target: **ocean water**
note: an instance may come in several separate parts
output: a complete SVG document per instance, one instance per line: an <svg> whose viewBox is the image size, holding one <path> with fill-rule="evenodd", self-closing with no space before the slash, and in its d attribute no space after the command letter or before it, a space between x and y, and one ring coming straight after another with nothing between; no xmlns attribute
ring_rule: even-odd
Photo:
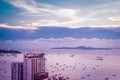
<svg viewBox="0 0 120 80"><path fill-rule="evenodd" d="M72 80L120 80L120 50L47 50L45 51L41 51L46 53L45 58L46 56L46 71L49 72L49 76L58 75L58 76L62 76L67 79ZM23 61L23 54L18 54L14 56L13 56L9 54L5 54L7 55L0 56L0 80L11 80L11 62L14 62L19 61L19 62Z"/></svg>

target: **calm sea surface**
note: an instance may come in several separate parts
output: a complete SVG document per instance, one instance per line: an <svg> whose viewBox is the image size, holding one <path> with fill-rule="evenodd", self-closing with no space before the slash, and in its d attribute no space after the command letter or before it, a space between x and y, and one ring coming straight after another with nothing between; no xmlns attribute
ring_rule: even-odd
<svg viewBox="0 0 120 80"><path fill-rule="evenodd" d="M66 77L64 78L69 78L69 80L120 80L120 50L86 50L43 50L45 51L41 51L46 53L46 71L49 72L49 76L57 75L62 76ZM0 55L0 80L11 80L11 62L14 62L19 61L19 62L23 61L23 54L18 54L13 56L9 54L4 54L6 55Z"/></svg>

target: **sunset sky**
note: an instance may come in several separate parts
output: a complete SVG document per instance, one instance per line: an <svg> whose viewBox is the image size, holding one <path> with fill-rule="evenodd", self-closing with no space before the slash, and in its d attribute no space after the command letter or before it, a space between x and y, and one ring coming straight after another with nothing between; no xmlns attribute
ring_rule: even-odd
<svg viewBox="0 0 120 80"><path fill-rule="evenodd" d="M13 48L11 49L18 48L24 48L35 49L39 47L40 48L49 48L59 46L57 47L66 46L78 46L85 45L83 46L102 47L120 47L120 0L0 0L0 41L1 43L0 48ZM31 45L35 45L36 46L31 46Z"/></svg>

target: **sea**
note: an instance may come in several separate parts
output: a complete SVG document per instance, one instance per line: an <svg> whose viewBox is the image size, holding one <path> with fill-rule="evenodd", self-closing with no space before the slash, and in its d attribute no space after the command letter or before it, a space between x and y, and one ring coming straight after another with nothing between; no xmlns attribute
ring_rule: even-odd
<svg viewBox="0 0 120 80"><path fill-rule="evenodd" d="M45 52L46 64L46 72L50 73L49 74L49 76L59 75L64 77L67 80L120 80L120 51L119 49L109 50L75 50L71 49L73 50L66 49L68 50L61 49L57 49L55 50L48 50L38 51L41 53ZM11 80L11 62L23 62L23 54L27 52L22 52L24 53L11 55L10 53L8 54L0 54L0 80Z"/></svg>

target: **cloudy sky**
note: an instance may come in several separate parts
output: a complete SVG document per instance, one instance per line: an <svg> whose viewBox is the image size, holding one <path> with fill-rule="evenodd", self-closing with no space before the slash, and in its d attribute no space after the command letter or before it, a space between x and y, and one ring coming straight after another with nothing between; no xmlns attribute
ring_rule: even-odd
<svg viewBox="0 0 120 80"><path fill-rule="evenodd" d="M6 48L4 47L11 48L28 48L33 49L38 47L43 48L48 48L56 46L79 46L84 45L84 46L105 47L120 47L120 0L0 0L0 41L1 43L0 48ZM33 45L37 47L30 46Z"/></svg>
<svg viewBox="0 0 120 80"><path fill-rule="evenodd" d="M12 28L29 29L34 29L38 28L42 26L59 26L71 28L76 28L88 26L89 27L104 27L119 27L120 25L120 0L0 0L0 11L1 9L0 18L0 27Z"/></svg>

